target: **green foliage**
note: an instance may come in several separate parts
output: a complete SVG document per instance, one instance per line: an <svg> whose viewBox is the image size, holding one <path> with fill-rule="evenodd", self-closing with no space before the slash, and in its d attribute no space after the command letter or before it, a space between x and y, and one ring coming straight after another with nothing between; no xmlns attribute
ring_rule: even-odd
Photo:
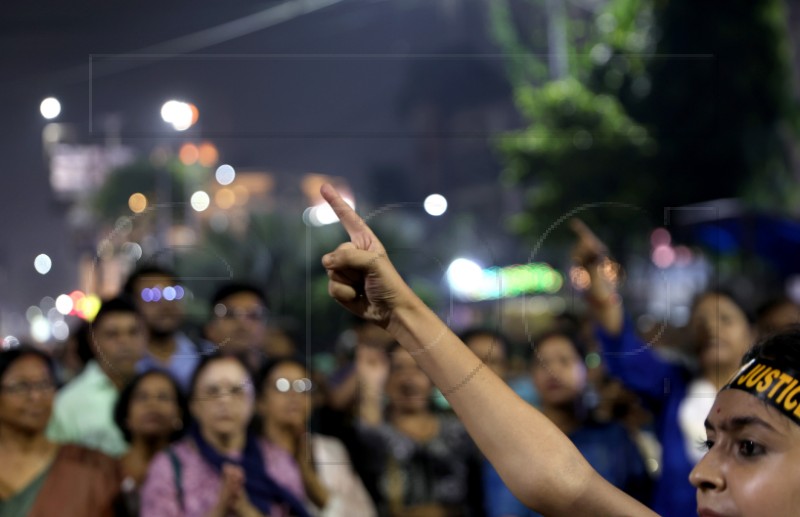
<svg viewBox="0 0 800 517"><path fill-rule="evenodd" d="M540 88L524 87L517 90L517 103L525 117L538 122L524 130L501 138L497 144L507 159L505 179L510 186L523 185L527 187L525 199L527 210L510 221L515 232L537 239L547 227L572 210L608 199L598 198L598 193L614 191L614 202L638 205L642 195L651 195L657 186L648 173L648 162L657 149L655 143L644 128L630 119L616 98L606 95L593 93L574 78L551 82ZM606 223L626 224L630 219L630 210L604 210L600 215ZM580 214L591 222L597 211ZM635 182L628 181L632 173L639 176ZM622 169L629 174L619 174Z"/></svg>
<svg viewBox="0 0 800 517"><path fill-rule="evenodd" d="M752 204L771 208L788 208L800 195L792 177L789 151L798 130L797 102L792 95L788 45L783 4L778 0L758 2L734 0L723 9L700 1L612 0L587 20L586 13L569 12L570 78L548 82L542 72L542 46L525 48L525 39L512 15L512 2L498 1L492 11L492 28L498 42L509 53L508 66L518 108L529 124L525 129L500 136L496 142L505 162L504 180L509 188L524 189L525 211L512 219L511 224L518 233L536 240L554 220L579 207L594 203L629 203L640 207L657 225L665 208L725 197L742 196ZM602 223L619 236L629 229L625 217L604 216Z"/></svg>
<svg viewBox="0 0 800 517"><path fill-rule="evenodd" d="M181 218L184 211L182 205L188 202L184 182L187 175L183 168L177 160L161 166L154 165L150 160L142 159L112 171L101 188L94 196L92 200L93 209L103 221L112 222L119 216L131 214L128 204L130 196L135 193L141 193L145 195L148 201L148 206L171 204L173 209L173 216ZM169 199L158 198L168 192Z"/></svg>

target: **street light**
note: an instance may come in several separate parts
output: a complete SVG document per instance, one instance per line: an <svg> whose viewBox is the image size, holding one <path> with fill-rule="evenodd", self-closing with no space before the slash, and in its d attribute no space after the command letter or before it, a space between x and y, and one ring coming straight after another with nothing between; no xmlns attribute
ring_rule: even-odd
<svg viewBox="0 0 800 517"><path fill-rule="evenodd" d="M426 212L430 215L435 216L439 216L445 213L447 209L447 201L445 197L439 194L430 194L424 201L423 205Z"/></svg>
<svg viewBox="0 0 800 517"><path fill-rule="evenodd" d="M164 121L172 125L175 130L179 131L183 131L190 128L199 119L199 110L193 104L176 100L169 100L162 105L161 112L161 116Z"/></svg>
<svg viewBox="0 0 800 517"><path fill-rule="evenodd" d="M52 97L48 97L43 100L40 105L40 112L42 116L46 119L50 120L56 118L60 114L61 110L61 104L56 98Z"/></svg>

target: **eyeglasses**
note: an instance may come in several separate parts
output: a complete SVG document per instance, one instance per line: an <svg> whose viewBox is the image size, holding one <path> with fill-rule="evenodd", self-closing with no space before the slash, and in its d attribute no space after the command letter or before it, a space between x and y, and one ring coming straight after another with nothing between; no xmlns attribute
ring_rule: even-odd
<svg viewBox="0 0 800 517"><path fill-rule="evenodd" d="M54 383L50 380L44 380L37 382L21 382L0 386L0 390L11 395L21 396L19 395L29 396L35 392L42 394L50 394L55 391L56 387Z"/></svg>
<svg viewBox="0 0 800 517"><path fill-rule="evenodd" d="M312 391L313 387L313 384L311 380L307 378L298 379L291 381L285 378L280 378L275 381L274 389L282 393L287 393L291 390L297 393L306 393Z"/></svg>
<svg viewBox="0 0 800 517"><path fill-rule="evenodd" d="M219 318L224 319L242 319L255 322L258 321L263 321L266 319L267 311L262 307L257 307L246 309L232 308L220 303L214 307L214 315Z"/></svg>
<svg viewBox="0 0 800 517"><path fill-rule="evenodd" d="M246 382L238 385L228 386L211 385L203 388L195 398L198 400L217 400L227 396L237 399L242 399L253 394L253 387L251 383Z"/></svg>

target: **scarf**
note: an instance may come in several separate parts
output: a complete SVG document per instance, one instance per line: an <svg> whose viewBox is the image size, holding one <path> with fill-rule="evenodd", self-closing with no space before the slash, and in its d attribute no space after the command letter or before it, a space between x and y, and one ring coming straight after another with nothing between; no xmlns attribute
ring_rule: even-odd
<svg viewBox="0 0 800 517"><path fill-rule="evenodd" d="M221 475L223 465L227 463L239 466L243 469L245 477L245 489L250 502L264 514L269 514L271 504L286 505L290 511L291 515L298 517L310 517L303 504L292 494L280 485L267 473L263 455L257 439L251 432L247 434L245 447L241 459L235 459L221 454L208 443L202 436L198 426L194 424L189 430L203 459Z"/></svg>

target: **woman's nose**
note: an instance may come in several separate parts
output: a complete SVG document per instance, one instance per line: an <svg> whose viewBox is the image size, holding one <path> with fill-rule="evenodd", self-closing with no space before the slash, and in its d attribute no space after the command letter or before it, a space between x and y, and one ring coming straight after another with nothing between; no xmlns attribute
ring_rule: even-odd
<svg viewBox="0 0 800 517"><path fill-rule="evenodd" d="M717 491L724 490L725 486L725 478L720 467L718 460L713 452L709 451L694 467L689 476L689 480L693 486L699 490L708 491Z"/></svg>

